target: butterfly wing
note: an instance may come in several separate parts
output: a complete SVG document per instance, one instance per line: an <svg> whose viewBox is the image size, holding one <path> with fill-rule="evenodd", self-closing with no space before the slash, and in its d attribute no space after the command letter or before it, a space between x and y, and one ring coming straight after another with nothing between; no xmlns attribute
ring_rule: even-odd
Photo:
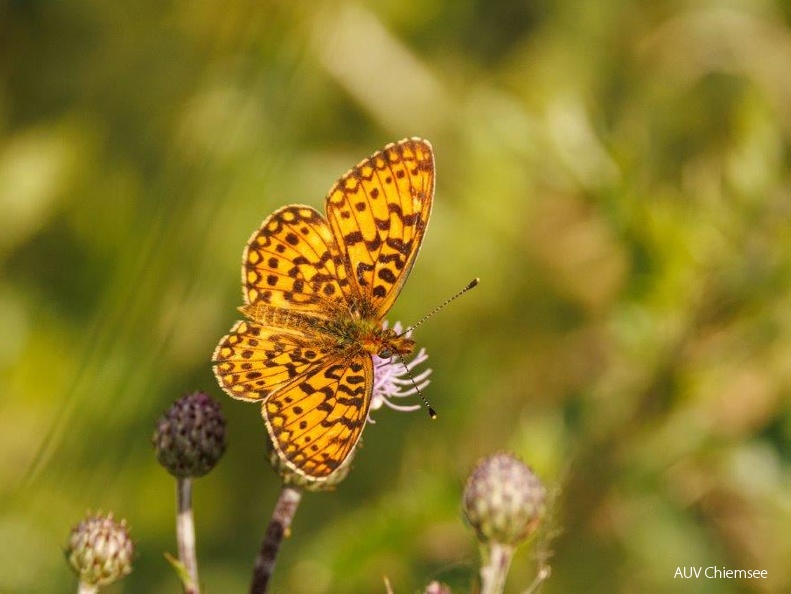
<svg viewBox="0 0 791 594"><path fill-rule="evenodd" d="M336 182L328 195L326 203L328 221L349 275L344 280L354 287L348 294L361 296L379 318L383 317L393 304L413 265L421 244L432 208L434 189L434 159L431 146L426 140L411 138L387 146L361 162Z"/></svg>
<svg viewBox="0 0 791 594"><path fill-rule="evenodd" d="M273 444L282 460L299 473L312 478L325 478L341 466L350 454L358 441L366 422L373 383L373 362L369 354L363 353L351 358L329 357L323 363L269 396L262 405L262 413Z"/></svg>
<svg viewBox="0 0 791 594"><path fill-rule="evenodd" d="M285 310L322 318L332 317L347 300L345 296L351 289L341 254L328 223L319 212L309 206L291 205L277 210L267 218L249 240L243 255L242 280L245 306L244 311L252 317L266 319L271 311Z"/></svg>
<svg viewBox="0 0 791 594"><path fill-rule="evenodd" d="M235 398L250 401L260 400L323 364L330 352L315 336L294 330L272 327L245 320L236 322L229 334L221 339L212 357L214 373L220 385L226 393Z"/></svg>

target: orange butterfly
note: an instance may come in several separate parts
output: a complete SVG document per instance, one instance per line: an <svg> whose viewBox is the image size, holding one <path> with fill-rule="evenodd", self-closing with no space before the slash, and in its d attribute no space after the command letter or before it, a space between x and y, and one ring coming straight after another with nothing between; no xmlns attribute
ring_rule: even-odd
<svg viewBox="0 0 791 594"><path fill-rule="evenodd" d="M242 272L244 304L240 309L247 319L237 322L228 335L222 338L213 355L214 372L221 387L233 398L262 402L262 413L276 452L291 469L310 479L325 479L343 464L358 442L368 414L374 381L373 356L407 355L414 350L414 342L381 325L406 280L417 256L428 222L434 195L434 159L431 145L424 139L413 138L390 144L358 164L337 181L326 198L326 219L310 206L289 205L274 212L251 237L244 252Z"/></svg>

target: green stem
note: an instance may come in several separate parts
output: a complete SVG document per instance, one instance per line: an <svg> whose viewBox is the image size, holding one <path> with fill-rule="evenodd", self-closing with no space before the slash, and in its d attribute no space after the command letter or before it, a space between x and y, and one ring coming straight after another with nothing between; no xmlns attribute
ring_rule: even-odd
<svg viewBox="0 0 791 594"><path fill-rule="evenodd" d="M200 594L195 543L196 543L194 525L191 496L192 486L192 479L188 477L177 478L177 541L180 561L186 574L185 579L181 579L185 594Z"/></svg>
<svg viewBox="0 0 791 594"><path fill-rule="evenodd" d="M264 594L268 588L274 568L278 552L284 536L288 534L292 521L302 497L302 491L292 486L283 485L259 551L254 564L253 578L250 590L251 594Z"/></svg>
<svg viewBox="0 0 791 594"><path fill-rule="evenodd" d="M506 580L513 555L513 547L497 543L491 543L486 547L483 556L484 563L480 569L481 581L482 583L481 594L501 594L504 590Z"/></svg>

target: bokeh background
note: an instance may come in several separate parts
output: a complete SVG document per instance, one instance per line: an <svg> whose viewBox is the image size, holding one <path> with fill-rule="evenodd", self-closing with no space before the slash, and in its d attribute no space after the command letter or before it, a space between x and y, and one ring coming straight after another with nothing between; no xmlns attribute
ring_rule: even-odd
<svg viewBox="0 0 791 594"><path fill-rule="evenodd" d="M129 519L139 552L134 573L107 592L178 591L162 552L174 552L174 482L156 463L149 442L156 418L176 397L195 389L207 389L221 401L228 420L229 448L221 466L194 486L200 571L207 592L246 591L255 554L278 492L278 481L267 465L259 407L230 400L217 387L208 361L216 343L238 316L240 255L247 237L274 208L297 201L321 208L327 188L350 166L392 140L419 134L434 144L438 170L436 204L423 249L391 319L413 322L477 275L482 285L421 327L415 338L429 351L434 380L426 392L440 417L379 411L349 477L334 493L306 494L277 567L274 592L382 592L386 575L396 592L414 592L436 578L469 592L478 568L477 548L458 511L464 479L479 457L507 448L527 460L554 494L551 525L535 546L517 553L507 589L521 593L535 576L535 551L551 555L547 592L779 592L791 589L791 158L791 4L778 0L703 2L409 0L327 2L8 0L0 9L0 592L70 592L77 586L61 555L70 528L91 508ZM677 566L767 569L767 580L674 581Z"/></svg>

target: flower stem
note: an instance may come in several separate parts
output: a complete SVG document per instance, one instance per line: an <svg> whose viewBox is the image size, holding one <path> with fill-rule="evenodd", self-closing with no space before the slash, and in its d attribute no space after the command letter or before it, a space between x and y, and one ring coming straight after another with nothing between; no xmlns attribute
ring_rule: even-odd
<svg viewBox="0 0 791 594"><path fill-rule="evenodd" d="M80 579L78 586L78 594L96 594L98 591L98 586L90 584L87 584Z"/></svg>
<svg viewBox="0 0 791 594"><path fill-rule="evenodd" d="M192 477L179 477L177 481L177 536L179 559L184 569L185 573L182 583L185 594L200 594L198 578L197 560L195 546L195 535L191 496L192 488Z"/></svg>
<svg viewBox="0 0 791 594"><path fill-rule="evenodd" d="M254 594L262 594L266 592L273 572L278 552L284 536L288 534L290 526L302 496L302 491L292 486L284 485L282 488L267 529L254 565L253 576L250 592Z"/></svg>
<svg viewBox="0 0 791 594"><path fill-rule="evenodd" d="M481 590L481 594L502 594L510 566L513 554L513 547L507 545L496 543L490 543L486 548L486 552L483 556L484 563L480 570L481 579L482 585Z"/></svg>

